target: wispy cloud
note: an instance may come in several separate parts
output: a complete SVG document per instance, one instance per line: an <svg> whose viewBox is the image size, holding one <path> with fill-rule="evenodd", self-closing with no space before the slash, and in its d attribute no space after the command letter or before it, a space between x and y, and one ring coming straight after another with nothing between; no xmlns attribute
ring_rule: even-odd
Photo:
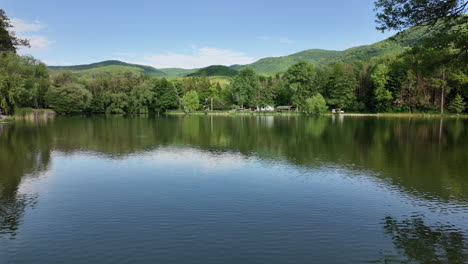
<svg viewBox="0 0 468 264"><path fill-rule="evenodd" d="M39 21L35 21L32 23L28 23L21 19L16 18L12 18L11 23L13 27L12 29L19 37L29 39L31 47L29 48L22 48L22 50L34 51L47 50L54 41L49 39L44 35L35 34L35 32L41 31L47 26Z"/></svg>
<svg viewBox="0 0 468 264"><path fill-rule="evenodd" d="M132 59L132 63L136 63L150 65L156 68L186 68L188 69L205 67L211 65L225 65L227 66L235 64L248 64L253 62L256 60L242 52L233 51L228 49L222 49L210 47L196 48L198 47L192 47L192 54L171 53L163 54L153 54L147 55L139 59Z"/></svg>
<svg viewBox="0 0 468 264"><path fill-rule="evenodd" d="M46 25L43 24L39 21L35 21L32 23L28 23L23 20L15 18L12 18L11 21L12 27L13 25L13 30L18 34L24 33L35 32L40 30L44 28Z"/></svg>
<svg viewBox="0 0 468 264"><path fill-rule="evenodd" d="M29 39L31 48L30 46L29 50L32 51L34 51L47 50L51 44L55 43L55 41L49 40L46 36L42 35L33 35L26 38L28 38Z"/></svg>

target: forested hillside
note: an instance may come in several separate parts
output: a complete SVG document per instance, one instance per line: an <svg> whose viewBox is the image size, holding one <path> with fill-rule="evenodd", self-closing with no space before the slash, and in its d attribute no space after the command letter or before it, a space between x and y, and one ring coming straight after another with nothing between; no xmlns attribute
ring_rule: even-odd
<svg viewBox="0 0 468 264"><path fill-rule="evenodd" d="M209 66L198 70L185 76L200 76L204 74L207 76L222 76L231 77L237 75L238 71L226 66L220 65L212 65L214 66Z"/></svg>
<svg viewBox="0 0 468 264"><path fill-rule="evenodd" d="M168 75L164 72L154 68L150 66L141 65L137 64L132 64L116 60L110 60L106 61L83 65L61 66L48 66L51 72L62 71L66 70L71 72L76 75L91 75L101 73L105 73L109 74L114 73L121 71L128 71L136 73L144 73L154 77L164 77Z"/></svg>
<svg viewBox="0 0 468 264"><path fill-rule="evenodd" d="M265 58L251 64L243 66L237 65L236 64L235 69L241 69L244 67L250 67L259 73L265 73L284 72L292 65L301 61L302 61L319 66L324 66L334 62L339 62L350 63L359 60L367 60L376 57L401 53L417 43L421 36L426 33L424 27L415 27L383 41L374 44L355 47L341 51L335 51L316 49L307 50L290 55L281 57L271 57Z"/></svg>
<svg viewBox="0 0 468 264"><path fill-rule="evenodd" d="M161 68L160 71L164 72L167 76L168 77L177 77L184 76L191 73L195 72L198 69L191 69L173 68Z"/></svg>

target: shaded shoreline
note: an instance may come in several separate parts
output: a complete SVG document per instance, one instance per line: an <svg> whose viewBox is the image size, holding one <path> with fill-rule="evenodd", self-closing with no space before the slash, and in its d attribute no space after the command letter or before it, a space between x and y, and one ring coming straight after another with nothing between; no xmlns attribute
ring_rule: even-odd
<svg viewBox="0 0 468 264"><path fill-rule="evenodd" d="M186 113L181 111L169 111L164 114L171 115L204 115L227 116L315 116L313 115L309 115L303 112L289 111L291 112L253 112L247 111L243 112L225 111L199 111L190 113ZM347 113L341 114L323 113L319 116L330 116L345 117L349 116L356 117L406 117L429 118L468 118L468 114L459 114L461 115L453 114L415 113Z"/></svg>

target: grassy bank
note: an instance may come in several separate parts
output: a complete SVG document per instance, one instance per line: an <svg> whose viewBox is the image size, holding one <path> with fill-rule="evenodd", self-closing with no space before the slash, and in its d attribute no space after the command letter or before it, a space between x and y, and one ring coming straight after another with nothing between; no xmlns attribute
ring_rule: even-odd
<svg viewBox="0 0 468 264"><path fill-rule="evenodd" d="M23 108L19 108L15 109L14 119L26 119L30 120L41 119L45 119L56 115L56 112L50 109L43 109Z"/></svg>
<svg viewBox="0 0 468 264"><path fill-rule="evenodd" d="M447 113L449 114L428 113L345 113L340 115L345 116L349 116L364 117L368 116L379 117L411 117L430 118L442 118L440 117L447 118L468 118L467 114L455 114ZM326 113L328 114L321 114L324 115L328 115L330 116L334 114L329 113L331 114Z"/></svg>
<svg viewBox="0 0 468 264"><path fill-rule="evenodd" d="M291 111L287 112L280 112L268 111L262 112L240 111L223 110L205 111L198 111L187 113L181 110L173 110L166 112L166 114L173 115L209 115L232 116L290 116L307 115L306 113L302 112ZM370 117L408 117L431 118L468 118L467 114L443 114L431 113L345 113L340 116ZM331 116L335 114L330 113L324 113L320 115L327 116Z"/></svg>
<svg viewBox="0 0 468 264"><path fill-rule="evenodd" d="M197 111L189 113L185 113L184 111L180 110L174 110L166 112L166 114L173 115L187 115L185 114L194 115L208 115L231 116L281 116L300 115L304 115L304 113L302 112L291 111L289 112L271 112L267 111L263 112L241 111L222 110L206 111Z"/></svg>
<svg viewBox="0 0 468 264"><path fill-rule="evenodd" d="M11 116L2 116L2 119L1 117L0 122L7 122L15 120L15 118Z"/></svg>

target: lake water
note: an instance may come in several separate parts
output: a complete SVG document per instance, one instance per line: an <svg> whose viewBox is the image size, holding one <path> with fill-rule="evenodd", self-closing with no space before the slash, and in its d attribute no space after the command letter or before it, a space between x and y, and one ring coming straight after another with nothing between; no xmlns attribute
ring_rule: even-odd
<svg viewBox="0 0 468 264"><path fill-rule="evenodd" d="M468 119L363 118L243 116L171 116L151 117L95 116L91 117L63 117L37 122L0 123L0 263L468 263Z"/></svg>

